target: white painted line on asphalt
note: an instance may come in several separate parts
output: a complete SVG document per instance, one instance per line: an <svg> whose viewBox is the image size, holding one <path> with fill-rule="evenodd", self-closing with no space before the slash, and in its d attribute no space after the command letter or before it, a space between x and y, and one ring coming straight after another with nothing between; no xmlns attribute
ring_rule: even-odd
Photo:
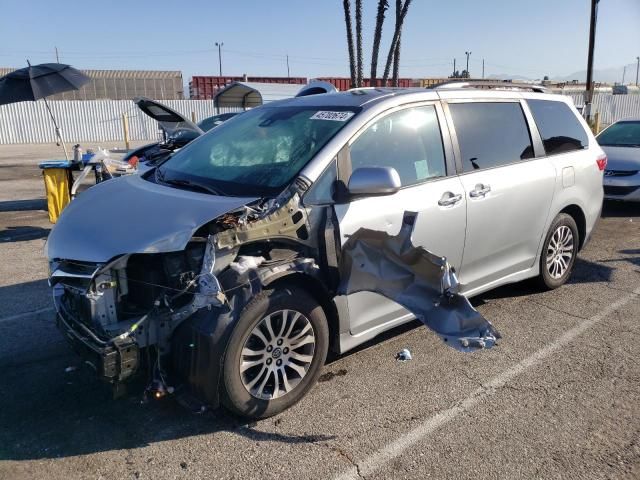
<svg viewBox="0 0 640 480"><path fill-rule="evenodd" d="M10 316L0 318L0 323L17 320L31 316L54 311L54 307L48 307L42 308L37 310L26 312Z"/></svg>
<svg viewBox="0 0 640 480"><path fill-rule="evenodd" d="M603 320L614 311L626 305L640 295L640 287L632 293L625 296L566 332L551 343L540 349L495 377L481 387L472 392L466 399L450 408L434 415L415 428L379 450L371 454L351 468L335 478L337 480L359 480L375 472L416 444L423 440L440 427L472 408L486 398L494 394L503 386L530 368L537 365L557 351L571 342L587 330Z"/></svg>

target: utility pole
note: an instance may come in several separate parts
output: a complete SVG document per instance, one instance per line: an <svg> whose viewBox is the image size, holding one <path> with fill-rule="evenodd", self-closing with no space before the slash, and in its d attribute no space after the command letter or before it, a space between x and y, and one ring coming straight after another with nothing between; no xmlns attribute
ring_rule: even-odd
<svg viewBox="0 0 640 480"><path fill-rule="evenodd" d="M623 71L622 80L621 84L624 85L624 81L626 72L626 64L623 68Z"/></svg>
<svg viewBox="0 0 640 480"><path fill-rule="evenodd" d="M593 65L597 15L597 7L600 0L591 0L590 28L588 52L587 79L586 80L587 84L585 94L585 111L587 119L590 119L591 115L591 106L593 98Z"/></svg>
<svg viewBox="0 0 640 480"><path fill-rule="evenodd" d="M482 79L486 78L485 77L485 61L483 57L482 62Z"/></svg>
<svg viewBox="0 0 640 480"><path fill-rule="evenodd" d="M221 49L224 44L222 43L224 42L215 42L215 46L218 47L219 59L219 76L222 77L222 68Z"/></svg>
<svg viewBox="0 0 640 480"><path fill-rule="evenodd" d="M469 58L472 52L470 51L465 51L466 59L466 66L467 78L471 78L469 71Z"/></svg>
<svg viewBox="0 0 640 480"><path fill-rule="evenodd" d="M58 46L54 47L55 49L56 62L59 63L60 63L59 60L59 53L57 47Z"/></svg>
<svg viewBox="0 0 640 480"><path fill-rule="evenodd" d="M638 79L640 68L640 56L637 56L636 58L637 62L636 77L636 81L635 83L637 87L638 85Z"/></svg>
<svg viewBox="0 0 640 480"><path fill-rule="evenodd" d="M456 70L456 60L454 57L453 62L453 71L452 75L455 76Z"/></svg>
<svg viewBox="0 0 640 480"><path fill-rule="evenodd" d="M290 72L289 61L289 57L287 53L286 57L287 73L287 77L290 82Z"/></svg>

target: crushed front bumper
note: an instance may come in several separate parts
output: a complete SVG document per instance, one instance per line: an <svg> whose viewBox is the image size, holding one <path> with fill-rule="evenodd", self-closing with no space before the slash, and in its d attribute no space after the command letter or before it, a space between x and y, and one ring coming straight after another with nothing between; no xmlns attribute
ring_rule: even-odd
<svg viewBox="0 0 640 480"><path fill-rule="evenodd" d="M85 329L80 326L76 320L64 317L62 312L56 315L56 325L66 339L87 365L91 366L102 380L111 383L118 383L128 378L137 371L140 361L140 349L133 338L116 339L108 343L92 337Z"/></svg>

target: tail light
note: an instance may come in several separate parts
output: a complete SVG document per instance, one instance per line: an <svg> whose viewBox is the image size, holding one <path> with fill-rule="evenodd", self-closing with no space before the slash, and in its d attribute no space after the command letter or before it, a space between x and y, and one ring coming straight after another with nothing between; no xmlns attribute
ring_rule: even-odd
<svg viewBox="0 0 640 480"><path fill-rule="evenodd" d="M605 155L600 155L596 160L597 165L599 170L602 171L604 171L607 165L607 156Z"/></svg>

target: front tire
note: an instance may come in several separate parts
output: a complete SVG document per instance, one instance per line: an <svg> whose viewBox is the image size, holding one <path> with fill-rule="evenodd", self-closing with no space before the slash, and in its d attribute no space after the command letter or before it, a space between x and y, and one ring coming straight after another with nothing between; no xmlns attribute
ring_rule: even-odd
<svg viewBox="0 0 640 480"><path fill-rule="evenodd" d="M570 277L577 255L579 243L579 235L576 223L570 215L563 213L559 213L552 223L544 242L540 257L540 273L537 279L539 286L545 290L549 290L557 288L564 284Z"/></svg>
<svg viewBox="0 0 640 480"><path fill-rule="evenodd" d="M246 306L237 325L232 334L224 357L222 402L226 408L238 415L253 418L266 418L287 409L301 399L314 385L325 362L328 348L328 331L327 320L323 310L316 300L305 291L294 287L287 287L261 292Z"/></svg>

